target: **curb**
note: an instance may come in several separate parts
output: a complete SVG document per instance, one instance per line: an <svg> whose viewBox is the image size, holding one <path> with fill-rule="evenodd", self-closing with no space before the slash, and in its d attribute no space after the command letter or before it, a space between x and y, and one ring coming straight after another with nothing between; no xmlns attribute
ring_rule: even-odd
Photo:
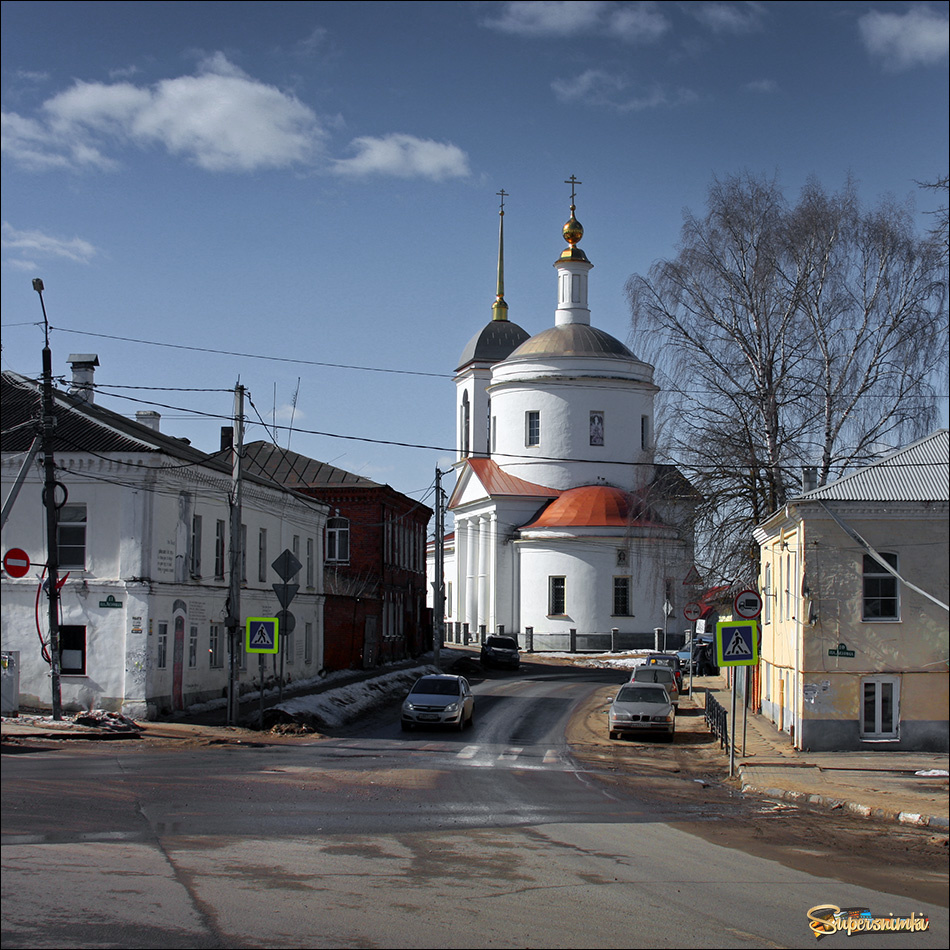
<svg viewBox="0 0 950 950"><path fill-rule="evenodd" d="M820 794L812 794L771 787L761 787L742 781L740 768L741 793L762 795L766 797L801 804L815 805L832 810L842 809L856 817L881 821L886 821L944 831L950 830L950 819L940 816L929 816L870 806L850 801L828 797Z"/></svg>

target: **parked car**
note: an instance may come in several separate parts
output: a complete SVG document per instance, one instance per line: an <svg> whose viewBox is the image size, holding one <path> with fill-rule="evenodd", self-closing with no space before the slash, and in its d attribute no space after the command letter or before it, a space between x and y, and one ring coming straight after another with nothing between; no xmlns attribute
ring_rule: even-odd
<svg viewBox="0 0 950 950"><path fill-rule="evenodd" d="M488 636L481 648L480 661L484 667L495 666L517 670L520 666L520 655L517 641L513 637L494 634Z"/></svg>
<svg viewBox="0 0 950 950"><path fill-rule="evenodd" d="M715 662L715 646L712 637L704 634L697 638L688 642L678 654L685 673L689 673L691 668L694 676L715 675L718 671Z"/></svg>
<svg viewBox="0 0 950 950"><path fill-rule="evenodd" d="M645 664L635 668L630 679L630 683L652 683L662 685L669 694L672 705L678 705L680 692L672 669L667 666Z"/></svg>
<svg viewBox="0 0 950 950"><path fill-rule="evenodd" d="M402 705L401 716L401 727L406 732L417 726L448 725L460 730L473 724L474 710L474 700L469 683L463 676L441 674L423 676L415 682Z"/></svg>
<svg viewBox="0 0 950 950"><path fill-rule="evenodd" d="M645 665L661 665L669 667L673 670L679 691L683 693L683 678L681 661L677 654L665 653L655 653L650 655L644 660Z"/></svg>
<svg viewBox="0 0 950 950"><path fill-rule="evenodd" d="M622 686L612 703L608 713L609 738L612 740L624 735L650 733L659 733L664 735L668 741L673 741L675 730L675 708L665 687L661 683L632 682Z"/></svg>

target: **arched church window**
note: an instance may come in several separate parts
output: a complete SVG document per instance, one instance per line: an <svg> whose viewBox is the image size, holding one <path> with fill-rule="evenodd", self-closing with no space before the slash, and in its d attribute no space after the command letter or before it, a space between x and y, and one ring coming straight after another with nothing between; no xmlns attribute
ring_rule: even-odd
<svg viewBox="0 0 950 950"><path fill-rule="evenodd" d="M464 392L462 400L461 413L461 447L461 455L466 458L470 453L470 406L468 393Z"/></svg>

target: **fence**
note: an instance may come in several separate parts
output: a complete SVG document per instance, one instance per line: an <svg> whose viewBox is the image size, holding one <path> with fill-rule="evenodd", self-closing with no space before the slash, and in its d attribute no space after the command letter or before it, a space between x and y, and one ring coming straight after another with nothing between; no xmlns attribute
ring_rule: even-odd
<svg viewBox="0 0 950 950"><path fill-rule="evenodd" d="M729 742L728 727L728 717L726 709L717 701L711 693L707 691L705 698L705 719L712 732L720 741L720 747L725 748Z"/></svg>

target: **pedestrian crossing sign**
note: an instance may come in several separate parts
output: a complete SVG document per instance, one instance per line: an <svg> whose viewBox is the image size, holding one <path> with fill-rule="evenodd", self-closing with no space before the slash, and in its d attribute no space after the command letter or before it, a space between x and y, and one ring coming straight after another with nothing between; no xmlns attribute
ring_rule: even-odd
<svg viewBox="0 0 950 950"><path fill-rule="evenodd" d="M729 621L718 621L716 627L716 650L718 666L750 666L758 664L758 623L754 620Z"/></svg>
<svg viewBox="0 0 950 950"><path fill-rule="evenodd" d="M278 653L279 631L279 620L273 617L267 618L256 617L246 619L246 653L273 654Z"/></svg>

